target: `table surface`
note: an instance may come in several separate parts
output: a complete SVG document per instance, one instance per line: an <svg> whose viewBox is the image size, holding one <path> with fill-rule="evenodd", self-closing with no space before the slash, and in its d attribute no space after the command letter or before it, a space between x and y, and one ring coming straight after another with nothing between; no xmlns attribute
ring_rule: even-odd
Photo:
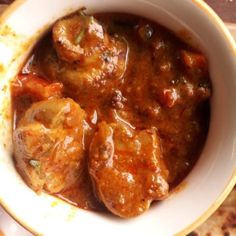
<svg viewBox="0 0 236 236"><path fill-rule="evenodd" d="M229 22L236 23L236 0L205 0L218 14L225 22Z"/></svg>
<svg viewBox="0 0 236 236"><path fill-rule="evenodd" d="M209 219L201 226L188 236L236 236L236 188L234 190L218 211L215 212L213 216ZM236 23L236 0L205 0L217 13L225 22L232 23ZM22 227L17 224L0 208L0 236L1 236L1 230L5 231L5 236L30 236L31 234L25 231ZM236 25L230 24L229 27L236 40ZM15 0L0 0L0 4L9 4Z"/></svg>

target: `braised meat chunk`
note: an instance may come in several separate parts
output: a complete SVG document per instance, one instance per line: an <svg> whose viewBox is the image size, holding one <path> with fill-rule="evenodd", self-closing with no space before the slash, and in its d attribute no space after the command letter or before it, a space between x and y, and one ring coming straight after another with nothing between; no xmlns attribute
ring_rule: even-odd
<svg viewBox="0 0 236 236"><path fill-rule="evenodd" d="M18 126L14 131L13 135L14 147L14 153L16 164L18 169L29 186L38 191L46 190L51 193L56 193L66 189L78 180L84 168L84 149L83 145L84 127L85 112L71 99L54 99L52 100L44 101L33 104L26 112L24 116L20 121Z"/></svg>
<svg viewBox="0 0 236 236"><path fill-rule="evenodd" d="M88 92L88 89L93 89L100 95L100 89L104 88L108 84L120 81L126 69L126 62L128 50L126 41L121 37L115 37L108 35L101 24L92 16L87 16L83 12L60 20L53 26L53 42L57 56L44 55L45 60L44 65L45 71L48 77L62 82L69 88L73 87L74 88L81 93Z"/></svg>
<svg viewBox="0 0 236 236"><path fill-rule="evenodd" d="M133 130L126 126L121 124L107 124L103 121L99 126L99 130L95 135L90 147L89 162L89 172L94 182L96 194L109 210L115 214L122 217L132 217L140 214L149 208L150 204L153 200L160 200L164 198L168 195L168 185L167 180L168 172L163 162L160 141L154 129L138 131Z"/></svg>

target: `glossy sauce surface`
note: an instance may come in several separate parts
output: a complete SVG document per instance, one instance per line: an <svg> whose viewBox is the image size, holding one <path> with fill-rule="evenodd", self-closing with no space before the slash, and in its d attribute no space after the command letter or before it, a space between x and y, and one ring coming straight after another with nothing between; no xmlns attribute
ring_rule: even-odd
<svg viewBox="0 0 236 236"><path fill-rule="evenodd" d="M89 152L95 153L90 146L91 141L98 130L98 124L102 122L111 123L121 123L133 130L156 130L160 143L164 163L168 172L166 176L168 184L172 188L179 184L188 174L196 162L200 154L207 136L210 115L209 100L211 93L211 85L208 70L208 62L204 55L184 43L168 30L152 21L133 15L104 13L94 16L106 32L117 40L110 43L110 51L101 47L104 51L102 59L104 63L105 72L100 71L101 66L96 63L92 66L100 79L88 80L79 84L70 79L78 72L81 81L88 77L86 73L90 73L92 69L73 69L80 66L77 62L74 53L60 55L64 60L59 60L55 51L62 44L53 44L53 37L50 32L37 46L23 68L21 73L12 85L13 109L15 120L14 127L18 127L19 122L27 109L35 102L45 99L50 99L50 95L68 98L72 98L85 111L86 115L84 126L86 133L83 143L87 167ZM92 184L91 177L86 167L79 180L67 189L54 194L84 209L102 210L106 209L97 199L93 192L94 184L98 188L98 183ZM88 42L92 48L95 43L88 39L84 43ZM43 90L44 97L36 92ZM99 26L96 32L101 32ZM94 54L99 53L96 48ZM125 67L124 73L120 69ZM112 56L106 54L112 52ZM26 77L30 74L31 78Z"/></svg>

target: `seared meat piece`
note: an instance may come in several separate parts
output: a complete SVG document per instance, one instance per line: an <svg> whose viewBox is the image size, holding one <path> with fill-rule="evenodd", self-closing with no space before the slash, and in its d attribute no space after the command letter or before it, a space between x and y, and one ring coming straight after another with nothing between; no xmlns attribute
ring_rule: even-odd
<svg viewBox="0 0 236 236"><path fill-rule="evenodd" d="M50 79L61 81L67 87L73 87L73 91L77 89L79 93L87 92L88 89L95 89L99 95L100 89L107 85L106 84L115 80L119 81L125 72L127 55L128 50L126 41L123 38L110 36L106 33L101 24L99 24L95 18L91 16L87 16L81 13L82 14L75 14L60 20L53 26L53 39L54 47L56 50L56 56L50 51L43 56L44 59L43 66L45 72Z"/></svg>
<svg viewBox="0 0 236 236"><path fill-rule="evenodd" d="M96 193L99 198L111 212L121 217L132 217L140 214L147 210L153 200L160 200L164 198L168 195L168 184L166 180L168 172L163 162L160 141L156 133L155 129L136 131L122 124L107 124L103 122L99 124L99 129L92 141L90 148L89 163L89 172L94 183Z"/></svg>
<svg viewBox="0 0 236 236"><path fill-rule="evenodd" d="M54 99L35 103L24 114L13 134L14 150L14 154L16 162L16 166L29 186L39 192L46 189L49 193L56 193L66 189L76 182L84 168L84 149L83 145L84 127L85 112L71 99Z"/></svg>

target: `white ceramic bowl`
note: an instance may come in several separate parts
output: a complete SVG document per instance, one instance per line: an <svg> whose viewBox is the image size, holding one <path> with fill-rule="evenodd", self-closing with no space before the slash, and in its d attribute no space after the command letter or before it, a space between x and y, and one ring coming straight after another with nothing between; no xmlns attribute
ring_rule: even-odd
<svg viewBox="0 0 236 236"><path fill-rule="evenodd" d="M220 205L235 183L236 177L235 173L236 167L236 108L235 104L236 98L236 47L233 40L223 24L211 9L200 0L118 0L85 0L19 0L14 3L5 13L1 19L0 34L0 116L0 201L7 211L23 225L37 234L50 236L55 235L90 235L94 234L113 235L147 235L152 236L156 235L167 236L177 234L185 235L204 220ZM154 206L147 212L141 216L130 220L124 220L78 209L54 197L43 194L39 196L26 186L16 171L11 156L11 118L9 82L18 72L27 55L44 31L57 19L83 6L87 8L89 12L106 12L111 11L132 13L150 18L160 23L181 35L187 36L192 43L199 46L208 57L210 64L210 71L214 92L211 103L211 116L210 129L206 144L199 161L184 182L184 187L179 191L172 194L170 198Z"/></svg>

